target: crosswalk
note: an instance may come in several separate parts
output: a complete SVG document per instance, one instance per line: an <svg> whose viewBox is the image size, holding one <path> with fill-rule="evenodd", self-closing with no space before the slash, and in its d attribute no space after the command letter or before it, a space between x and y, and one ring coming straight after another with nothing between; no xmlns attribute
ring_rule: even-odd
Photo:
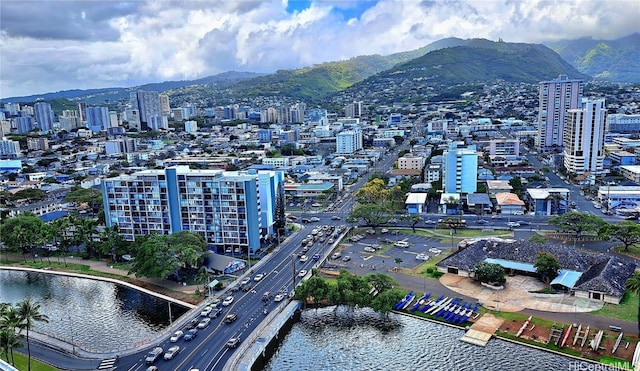
<svg viewBox="0 0 640 371"><path fill-rule="evenodd" d="M98 370L111 370L116 368L115 365L116 360L117 362L117 358L113 358L109 359L103 359L98 367Z"/></svg>

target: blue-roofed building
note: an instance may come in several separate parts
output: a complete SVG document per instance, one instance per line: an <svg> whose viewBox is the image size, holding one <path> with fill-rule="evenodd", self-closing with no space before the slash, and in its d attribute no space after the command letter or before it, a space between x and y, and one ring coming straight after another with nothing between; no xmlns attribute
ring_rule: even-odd
<svg viewBox="0 0 640 371"><path fill-rule="evenodd" d="M22 169L22 161L20 160L0 160L0 173L16 173L21 171Z"/></svg>

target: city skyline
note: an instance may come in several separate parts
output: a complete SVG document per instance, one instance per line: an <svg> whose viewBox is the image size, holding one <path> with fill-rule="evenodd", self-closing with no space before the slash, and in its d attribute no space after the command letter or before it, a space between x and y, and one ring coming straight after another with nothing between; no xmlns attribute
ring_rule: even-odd
<svg viewBox="0 0 640 371"><path fill-rule="evenodd" d="M279 69L292 69L330 61L344 60L361 55L382 54L413 50L447 37L501 39L508 42L540 43L546 41L592 37L596 39L614 39L638 32L640 28L635 21L640 5L632 0L610 1L488 1L427 2L392 0L366 1L198 1L176 2L116 1L9 1L0 1L0 97L18 96L72 89L137 86L144 83L198 78L228 71L274 72Z"/></svg>

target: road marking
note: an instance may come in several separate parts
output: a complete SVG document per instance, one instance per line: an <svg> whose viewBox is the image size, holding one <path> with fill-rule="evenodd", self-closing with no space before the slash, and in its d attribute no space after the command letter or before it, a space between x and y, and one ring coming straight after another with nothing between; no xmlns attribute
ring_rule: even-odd
<svg viewBox="0 0 640 371"><path fill-rule="evenodd" d="M113 368L117 358L112 358L110 359L106 359L101 361L100 365L98 366L98 370L109 369Z"/></svg>

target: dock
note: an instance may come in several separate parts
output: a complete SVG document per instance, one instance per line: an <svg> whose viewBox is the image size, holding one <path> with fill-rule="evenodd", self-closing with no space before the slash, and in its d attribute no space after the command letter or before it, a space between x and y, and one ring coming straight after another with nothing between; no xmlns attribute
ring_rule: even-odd
<svg viewBox="0 0 640 371"><path fill-rule="evenodd" d="M487 312L475 322L459 340L472 344L484 347L495 333L496 330L503 324L504 320L497 318Z"/></svg>

